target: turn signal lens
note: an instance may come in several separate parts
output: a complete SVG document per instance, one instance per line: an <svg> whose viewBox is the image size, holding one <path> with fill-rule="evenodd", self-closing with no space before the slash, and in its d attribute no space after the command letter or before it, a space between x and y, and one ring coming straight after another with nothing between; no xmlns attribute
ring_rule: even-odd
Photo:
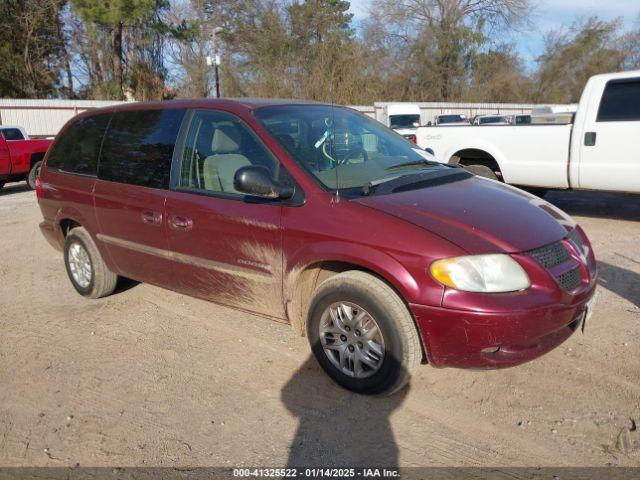
<svg viewBox="0 0 640 480"><path fill-rule="evenodd" d="M447 258L436 261L430 265L430 272L434 279L446 286L457 290L473 292L492 293L510 292L524 290L530 286L530 279L522 267L513 258L505 254L491 254L487 255L478 255Z"/></svg>

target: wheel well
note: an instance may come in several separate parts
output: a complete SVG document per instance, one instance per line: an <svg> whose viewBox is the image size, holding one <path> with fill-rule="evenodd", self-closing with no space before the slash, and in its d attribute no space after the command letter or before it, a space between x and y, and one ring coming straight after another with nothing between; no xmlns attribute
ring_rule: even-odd
<svg viewBox="0 0 640 480"><path fill-rule="evenodd" d="M489 168L501 179L501 170L499 164L491 154L479 149L465 149L457 152L451 157L450 163L464 165L464 166L473 165L482 165Z"/></svg>
<svg viewBox="0 0 640 480"><path fill-rule="evenodd" d="M32 153L30 160L30 167L33 167L35 163L36 163L44 159L45 153L43 152Z"/></svg>
<svg viewBox="0 0 640 480"><path fill-rule="evenodd" d="M383 277L376 273L359 265L347 262L335 261L323 261L307 266L301 270L295 269L289 274L286 293L288 301L287 306L287 314L294 330L302 336L306 336L306 322L308 309L317 286L329 278L343 272L347 271L356 270L364 272L376 277L384 282L391 287L406 304L403 295Z"/></svg>
<svg viewBox="0 0 640 480"><path fill-rule="evenodd" d="M59 223L61 230L63 234L63 237L66 237L70 230L76 227L80 227L81 225L77 222L71 219L64 219L59 222Z"/></svg>

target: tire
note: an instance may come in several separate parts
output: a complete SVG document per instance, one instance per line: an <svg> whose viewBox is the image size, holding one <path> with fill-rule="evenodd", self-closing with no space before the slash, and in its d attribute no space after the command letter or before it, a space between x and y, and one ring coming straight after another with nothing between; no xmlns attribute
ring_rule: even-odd
<svg viewBox="0 0 640 480"><path fill-rule="evenodd" d="M4 187L5 183L4 181L0 181L0 190Z"/></svg>
<svg viewBox="0 0 640 480"><path fill-rule="evenodd" d="M42 161L37 161L31 168L28 174L26 179L29 189L35 190L37 181L42 163Z"/></svg>
<svg viewBox="0 0 640 480"><path fill-rule="evenodd" d="M488 167L484 165L479 165L473 164L475 165L467 165L463 168L475 175L487 178L494 180L498 180L498 178L493 170Z"/></svg>
<svg viewBox="0 0 640 480"><path fill-rule="evenodd" d="M65 239L64 252L64 261L69 278L76 291L85 297L95 299L110 295L116 287L118 276L108 269L89 233L82 227L76 227L69 231ZM89 270L78 269L78 262L72 260L78 256L87 262L79 261L89 266ZM73 273L82 270L83 274Z"/></svg>
<svg viewBox="0 0 640 480"><path fill-rule="evenodd" d="M333 380L343 387L356 393L372 395L390 395L403 387L422 360L422 350L419 337L412 317L403 301L391 287L375 276L359 271L348 271L329 278L318 287L310 304L307 326L307 335L313 353L320 365ZM371 353L377 353L368 348L372 341L365 341L366 345L357 340L376 331L369 320L373 320L383 340L378 337L373 342L383 346L383 355L373 368L361 363L361 373L357 377L355 366L349 374L338 365L342 355L362 358L369 352L367 359L371 363ZM353 318L365 317L364 323L350 322L353 327L347 332L338 328L335 319L329 313L335 305L345 306L346 313L350 312ZM340 336L327 330L345 333ZM331 346L327 353L324 346ZM341 354L337 351L344 346ZM362 328L361 332L357 329L358 325ZM343 328L349 327L345 322ZM320 332L323 327L326 333Z"/></svg>

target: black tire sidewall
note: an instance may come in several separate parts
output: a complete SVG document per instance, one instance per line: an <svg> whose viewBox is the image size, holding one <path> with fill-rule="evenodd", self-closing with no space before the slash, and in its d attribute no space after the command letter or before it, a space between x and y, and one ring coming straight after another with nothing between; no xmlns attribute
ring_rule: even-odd
<svg viewBox="0 0 640 480"><path fill-rule="evenodd" d="M37 173L42 164L42 161L38 161L33 165L28 174L27 179L27 184L30 189L34 190L36 187L37 177Z"/></svg>
<svg viewBox="0 0 640 480"><path fill-rule="evenodd" d="M92 258L91 251L81 237L71 232L65 239L64 256L65 267L70 280L77 292L84 296L89 296L92 292L94 288L96 272L95 271L94 259ZM74 279L69 266L69 249L73 243L78 243L84 248L87 253L91 266L91 279L88 286L85 288L79 285Z"/></svg>
<svg viewBox="0 0 640 480"><path fill-rule="evenodd" d="M342 285L339 290L332 289L322 293L312 301L309 311L309 318L307 324L307 334L313 354L323 369L335 382L351 391L364 394L384 394L392 389L403 376L401 360L404 356L402 341L390 313L381 302L370 293L354 285ZM350 302L358 305L365 310L374 318L380 329L385 343L385 355L382 367L376 373L369 377L361 379L351 377L341 372L328 358L321 344L319 336L319 326L323 312L332 304L338 302Z"/></svg>

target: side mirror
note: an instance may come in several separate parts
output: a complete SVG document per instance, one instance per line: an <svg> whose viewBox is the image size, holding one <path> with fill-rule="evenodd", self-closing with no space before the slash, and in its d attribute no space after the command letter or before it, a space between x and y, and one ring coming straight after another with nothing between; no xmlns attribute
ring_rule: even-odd
<svg viewBox="0 0 640 480"><path fill-rule="evenodd" d="M234 188L239 192L259 197L271 199L289 199L294 196L295 191L294 187L282 184L273 179L270 172L266 167L257 165L253 165L243 167L237 170L234 176Z"/></svg>

